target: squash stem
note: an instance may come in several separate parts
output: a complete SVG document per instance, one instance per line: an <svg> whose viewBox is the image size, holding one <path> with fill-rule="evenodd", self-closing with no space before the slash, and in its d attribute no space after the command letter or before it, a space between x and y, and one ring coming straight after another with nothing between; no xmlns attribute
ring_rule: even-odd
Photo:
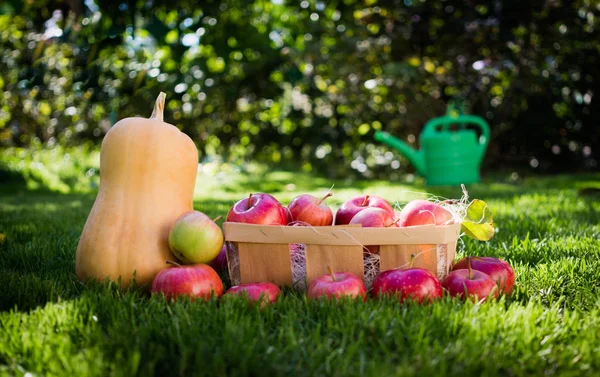
<svg viewBox="0 0 600 377"><path fill-rule="evenodd" d="M164 92L160 92L160 93L157 98L155 104L153 111L150 117L150 119L156 119L162 121L163 121L164 115L164 110L166 95Z"/></svg>

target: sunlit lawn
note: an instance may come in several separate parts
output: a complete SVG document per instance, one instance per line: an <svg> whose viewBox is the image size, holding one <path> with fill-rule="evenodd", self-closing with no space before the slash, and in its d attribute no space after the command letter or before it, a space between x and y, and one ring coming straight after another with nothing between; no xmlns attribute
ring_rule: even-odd
<svg viewBox="0 0 600 377"><path fill-rule="evenodd" d="M512 298L479 305L447 299L429 306L400 305L392 301L332 304L307 302L301 293L288 291L276 304L261 311L239 302L211 303L180 301L173 305L136 291L122 293L109 286L86 286L75 280L74 257L78 238L93 201L93 195L62 195L43 192L28 192L19 184L9 184L0 190L0 244L0 375L71 375L75 376L262 375L372 375L438 375L477 376L548 375L597 376L600 369L600 199L590 187L600 188L600 175L571 177L538 178L516 183L486 183L467 187L472 198L485 199L493 209L498 233L488 244L464 239L459 255L484 255L505 258L517 269L517 286ZM212 216L223 215L236 200L251 192L268 191L286 203L298 193L323 193L333 185L335 206L356 193L380 194L393 202L403 203L426 190L436 195L459 198L462 194L459 188L436 189L381 181L352 183L287 172L272 172L265 176L225 174L199 177L194 206Z"/></svg>

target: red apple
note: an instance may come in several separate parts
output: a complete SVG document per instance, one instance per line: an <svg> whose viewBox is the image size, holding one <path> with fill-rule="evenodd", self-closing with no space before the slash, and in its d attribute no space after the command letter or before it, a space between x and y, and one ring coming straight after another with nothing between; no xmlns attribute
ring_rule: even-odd
<svg viewBox="0 0 600 377"><path fill-rule="evenodd" d="M505 260L489 257L466 257L457 262L453 267L453 270L468 269L469 259L470 259L471 268L478 271L485 273L491 277L497 284L501 292L508 294L511 292L515 284L515 274L513 269Z"/></svg>
<svg viewBox="0 0 600 377"><path fill-rule="evenodd" d="M355 215L349 224L360 224L364 227L391 227L395 225L397 221L394 217L394 214L380 208L372 207L374 208L368 208L361 211Z"/></svg>
<svg viewBox="0 0 600 377"><path fill-rule="evenodd" d="M200 264L185 266L181 266L173 262L166 262L175 265L175 267L169 267L162 270L157 274L153 281L152 288L152 293L163 293L167 299L171 300L179 296L188 296L193 299L197 299L208 300L213 294L217 297L222 296L224 289L223 284L215 270L209 266L204 264Z"/></svg>
<svg viewBox="0 0 600 377"><path fill-rule="evenodd" d="M310 224L306 222L302 221L292 221L288 223L287 226L310 226Z"/></svg>
<svg viewBox="0 0 600 377"><path fill-rule="evenodd" d="M347 272L342 272L334 273L330 269L330 273L314 279L310 284L308 288L307 295L308 299L317 299L320 297L324 297L328 299L346 297L356 298L359 297L366 301L366 288L362 279L351 273Z"/></svg>
<svg viewBox="0 0 600 377"><path fill-rule="evenodd" d="M231 287L224 295L223 298L233 296L240 296L245 297L252 302L261 302L261 306L266 304L275 302L277 298L281 293L281 292L278 286L269 282L264 282L260 283L249 283Z"/></svg>
<svg viewBox="0 0 600 377"><path fill-rule="evenodd" d="M271 195L263 193L251 194L246 198L239 201L232 207L227 216L226 221L231 222L235 222L255 224L274 225L287 225L287 216L284 207Z"/></svg>
<svg viewBox="0 0 600 377"><path fill-rule="evenodd" d="M483 272L472 269L469 264L468 269L462 269L454 270L443 279L442 285L452 297L460 297L465 300L468 297L475 301L485 300L497 297L499 289L495 281L488 275Z"/></svg>
<svg viewBox="0 0 600 377"><path fill-rule="evenodd" d="M424 225L431 224L440 225L444 225L452 223L453 217L451 213L436 203L425 200L413 200L407 204L400 212L400 220L398 224L401 227Z"/></svg>
<svg viewBox="0 0 600 377"><path fill-rule="evenodd" d="M350 199L343 203L337 211L335 218L335 225L344 225L349 224L353 217L358 213L368 207L377 207L387 211L393 216L394 215L394 211L391 205L384 199L378 196L362 195Z"/></svg>
<svg viewBox="0 0 600 377"><path fill-rule="evenodd" d="M407 299L411 299L419 303L426 301L431 301L441 298L443 293L442 287L438 278L428 270L420 268L411 268L407 269L395 269L384 271L377 276L373 283L372 290L372 295L377 297L388 294L396 296L401 303Z"/></svg>
<svg viewBox="0 0 600 377"><path fill-rule="evenodd" d="M288 225L294 221L291 214L290 209L289 211L288 207L284 207L284 211L286 212L286 222Z"/></svg>
<svg viewBox="0 0 600 377"><path fill-rule="evenodd" d="M368 208L361 211L354 216L350 222L350 224L360 224L364 227L396 227L397 220L394 218L394 214L380 208L374 207L372 208ZM371 253L379 253L379 245L373 245L364 247Z"/></svg>
<svg viewBox="0 0 600 377"><path fill-rule="evenodd" d="M295 197L288 206L289 215L288 222L301 221L313 226L328 226L333 224L333 214L331 210L324 201L333 194L327 193L324 197L320 199L314 196L306 194Z"/></svg>
<svg viewBox="0 0 600 377"><path fill-rule="evenodd" d="M224 244L219 253L209 264L209 265L217 271L219 271L226 270L228 266L227 265L227 246L228 245Z"/></svg>

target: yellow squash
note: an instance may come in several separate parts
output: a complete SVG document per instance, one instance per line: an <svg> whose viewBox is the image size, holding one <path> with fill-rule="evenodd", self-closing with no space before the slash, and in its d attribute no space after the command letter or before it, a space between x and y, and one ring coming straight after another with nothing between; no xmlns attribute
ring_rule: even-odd
<svg viewBox="0 0 600 377"><path fill-rule="evenodd" d="M101 145L100 180L99 192L83 230L76 253L76 274L80 280L109 278L114 281L121 279L121 287L128 287L134 276L138 285L150 286L154 277L165 266L166 260L174 258L168 246L168 234L176 218L183 213L191 210L198 163L198 152L191 139L174 126L163 121L165 94L160 93L150 119L138 117L126 118L118 122L108 131Z"/></svg>

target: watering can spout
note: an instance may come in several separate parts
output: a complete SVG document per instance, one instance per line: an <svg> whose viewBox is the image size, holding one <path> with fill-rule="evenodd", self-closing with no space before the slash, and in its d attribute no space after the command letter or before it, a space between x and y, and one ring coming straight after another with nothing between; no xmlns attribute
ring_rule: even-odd
<svg viewBox="0 0 600 377"><path fill-rule="evenodd" d="M425 166L425 159L422 150L417 150L412 147L408 144L386 132L381 131L377 131L374 136L376 140L385 144L397 150L406 157L409 161L416 169L419 174L425 175L426 171Z"/></svg>

